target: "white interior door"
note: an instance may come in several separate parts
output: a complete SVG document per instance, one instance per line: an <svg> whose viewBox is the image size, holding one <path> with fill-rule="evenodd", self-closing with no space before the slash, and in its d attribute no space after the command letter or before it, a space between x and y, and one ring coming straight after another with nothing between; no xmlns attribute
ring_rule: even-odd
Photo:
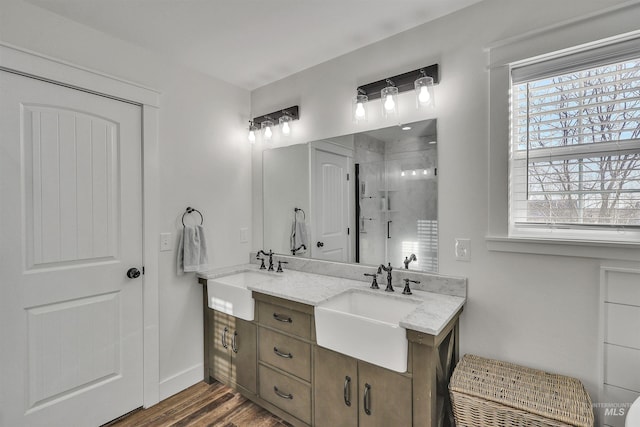
<svg viewBox="0 0 640 427"><path fill-rule="evenodd" d="M0 426L92 426L99 425L142 405L143 391L142 336L142 277L131 279L125 275L132 266L142 270L141 145L141 108L137 106L22 76L0 71L0 228L2 241L0 252L0 361Z"/></svg>
<svg viewBox="0 0 640 427"><path fill-rule="evenodd" d="M345 262L349 261L349 238L348 234L349 220L349 201L348 182L347 178L349 161L348 157L343 155L316 149L313 171L313 192L314 204L313 213L314 217L313 221L314 227L313 240L310 244L313 258Z"/></svg>

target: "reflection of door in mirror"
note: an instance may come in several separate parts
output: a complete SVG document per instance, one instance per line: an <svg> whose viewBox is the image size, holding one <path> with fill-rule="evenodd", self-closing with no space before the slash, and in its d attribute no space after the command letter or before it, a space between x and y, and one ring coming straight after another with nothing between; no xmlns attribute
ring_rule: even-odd
<svg viewBox="0 0 640 427"><path fill-rule="evenodd" d="M330 148L327 143L322 148L312 147L312 163L311 179L314 217L311 247L311 253L313 258L335 261L348 262L349 258L350 247L349 242L349 198L348 179L350 158L344 150Z"/></svg>
<svg viewBox="0 0 640 427"><path fill-rule="evenodd" d="M413 137L407 136L399 140L386 139L372 132L356 135L355 146L356 177L358 193L356 211L358 222L356 229L356 261L367 264L390 263L397 268L404 268L404 260L410 260L408 267L415 270L438 271L437 252L438 245L437 220L437 151L434 139L420 135Z"/></svg>

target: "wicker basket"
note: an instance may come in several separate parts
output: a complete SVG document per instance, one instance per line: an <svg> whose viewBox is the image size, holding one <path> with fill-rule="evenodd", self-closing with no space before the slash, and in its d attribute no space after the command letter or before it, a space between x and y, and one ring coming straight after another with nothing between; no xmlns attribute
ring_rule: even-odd
<svg viewBox="0 0 640 427"><path fill-rule="evenodd" d="M579 380L566 376L551 374L542 371L495 360L487 359L472 355L465 355L456 367L450 381L449 388L455 420L458 427L523 426L571 426L592 427L594 423L591 399Z"/></svg>

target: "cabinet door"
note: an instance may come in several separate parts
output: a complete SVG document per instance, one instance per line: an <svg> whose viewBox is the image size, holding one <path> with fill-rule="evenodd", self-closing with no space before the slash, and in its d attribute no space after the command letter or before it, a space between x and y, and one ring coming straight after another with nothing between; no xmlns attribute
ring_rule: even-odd
<svg viewBox="0 0 640 427"><path fill-rule="evenodd" d="M374 426L385 427L390 426L399 427L412 425L412 394L411 379L395 372L360 361L358 365L359 375L359 426L364 427Z"/></svg>
<svg viewBox="0 0 640 427"><path fill-rule="evenodd" d="M358 421L357 360L347 356L320 347L314 346L314 367L315 373L314 388L315 410L315 426L319 427L326 426L330 427L339 426L351 427L356 426Z"/></svg>
<svg viewBox="0 0 640 427"><path fill-rule="evenodd" d="M256 394L257 363L256 340L256 325L250 322L237 318L233 318L235 325L233 331L231 331L229 340L230 344L232 361L232 377L236 384L248 390Z"/></svg>
<svg viewBox="0 0 640 427"><path fill-rule="evenodd" d="M210 375L216 379L226 384L230 384L230 380L232 376L230 348L232 341L233 331L230 327L230 316L215 310L214 309L210 316L211 321L210 330L213 333L209 339L209 359Z"/></svg>

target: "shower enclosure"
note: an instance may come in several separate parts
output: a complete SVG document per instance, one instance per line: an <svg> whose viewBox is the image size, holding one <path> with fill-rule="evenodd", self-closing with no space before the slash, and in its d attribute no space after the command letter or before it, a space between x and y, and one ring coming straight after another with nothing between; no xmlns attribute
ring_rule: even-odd
<svg viewBox="0 0 640 427"><path fill-rule="evenodd" d="M422 145L411 147L399 147L391 150L387 148L377 156L380 160L370 155L368 161L356 163L356 245L355 250L356 262L368 264L390 263L395 268L404 268L405 259L411 259L411 254L415 254L417 259L409 264L409 269L437 272L438 268L437 176L437 154L435 145Z"/></svg>

